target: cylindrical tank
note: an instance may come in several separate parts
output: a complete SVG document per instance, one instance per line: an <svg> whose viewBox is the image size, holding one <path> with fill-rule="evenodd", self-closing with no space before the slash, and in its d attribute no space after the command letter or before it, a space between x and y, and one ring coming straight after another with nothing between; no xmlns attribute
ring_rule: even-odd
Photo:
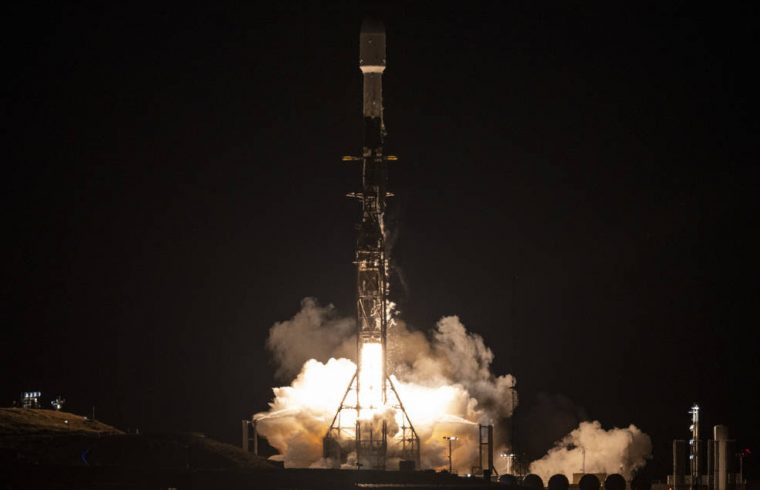
<svg viewBox="0 0 760 490"><path fill-rule="evenodd" d="M548 484L547 489L550 490L568 490L569 486L569 480L565 475L561 474L555 474L548 480Z"/></svg>
<svg viewBox="0 0 760 490"><path fill-rule="evenodd" d="M522 480L521 485L522 487L534 489L544 489L543 481L538 475L534 474L529 474Z"/></svg>
<svg viewBox="0 0 760 490"><path fill-rule="evenodd" d="M580 480L578 486L579 490L599 490L601 482L597 476L593 474L585 474Z"/></svg>
<svg viewBox="0 0 760 490"><path fill-rule="evenodd" d="M714 453L714 490L728 490L728 462L729 458L728 447L728 430L727 426L717 424L714 428L714 440L715 444Z"/></svg>
<svg viewBox="0 0 760 490"><path fill-rule="evenodd" d="M622 475L615 473L616 474L611 474L605 479L604 486L604 490L626 490L626 480Z"/></svg>

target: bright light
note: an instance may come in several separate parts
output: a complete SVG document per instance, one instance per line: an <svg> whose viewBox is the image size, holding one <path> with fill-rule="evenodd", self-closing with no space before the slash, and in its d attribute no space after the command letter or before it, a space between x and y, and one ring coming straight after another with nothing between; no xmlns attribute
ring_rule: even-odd
<svg viewBox="0 0 760 490"><path fill-rule="evenodd" d="M305 363L301 372L290 386L274 388L274 399L270 404L269 410L255 415L259 435L266 438L281 454L287 467L310 467L322 457L322 440L331 423L344 394L346 407L356 407L356 389L346 390L356 372L356 364L346 359L332 359L324 363L312 359ZM423 467L446 469L449 443L458 447L478 448L478 420L483 417L475 401L461 385L421 385L390 376L421 440ZM362 360L360 378L361 418L365 421L379 417L390 422L388 426L389 455L401 448L402 428L406 422L401 411L395 405L396 398L389 385L386 386L387 401L383 404L383 353L382 344L373 342L361 345ZM346 409L339 413L336 423L340 428L341 437L348 439L355 438L356 410ZM469 467L464 455L461 470ZM450 441L441 436L456 437Z"/></svg>
<svg viewBox="0 0 760 490"><path fill-rule="evenodd" d="M384 405L383 386L383 351L382 344L378 343L364 343L361 347L361 364L359 380L359 400L361 408L360 413L360 419L369 419Z"/></svg>

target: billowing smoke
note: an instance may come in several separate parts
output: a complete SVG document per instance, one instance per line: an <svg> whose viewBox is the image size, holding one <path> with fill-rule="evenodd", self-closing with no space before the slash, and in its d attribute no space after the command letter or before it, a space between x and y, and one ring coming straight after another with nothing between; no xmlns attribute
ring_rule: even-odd
<svg viewBox="0 0 760 490"><path fill-rule="evenodd" d="M268 412L256 414L258 432L267 439L270 445L279 450L287 466L292 467L320 466L320 460L322 456L322 439L355 369L355 363L346 359L336 359L332 358L326 364L313 359L305 363L300 373L293 381L290 386L274 388L274 397Z"/></svg>
<svg viewBox="0 0 760 490"><path fill-rule="evenodd" d="M467 473L478 460L478 423L498 423L510 415L517 405L516 382L512 375L495 376L490 369L494 356L479 335L467 331L458 317L443 317L429 334L409 330L403 322L395 322L389 335L388 355L394 370L392 377L409 416L420 438L422 467L442 468L448 465L448 445L443 436L457 436L451 456L456 470ZM302 301L302 309L291 320L275 324L271 329L267 345L273 352L279 375L286 376L301 369L290 386L275 388L270 410L254 415L259 433L278 450L287 467L307 467L330 466L336 462L322 460L322 440L355 371L354 356L356 347L352 320L337 317L332 307L321 307L313 298ZM391 459L387 467L394 467Z"/></svg>
<svg viewBox="0 0 760 490"><path fill-rule="evenodd" d="M314 359L324 362L332 357L354 359L356 348L354 329L355 322L352 318L338 317L333 305L322 306L313 298L304 298L301 303L301 310L290 320L276 323L271 327L266 346L272 352L276 366L275 376L280 380L289 381L301 370L307 360Z"/></svg>
<svg viewBox="0 0 760 490"><path fill-rule="evenodd" d="M440 319L429 337L420 332L410 332L402 321L398 323L394 331L391 360L396 367L395 373L400 380L422 386L437 387L453 384L461 385L478 403L478 407L487 417L482 423L491 422L511 415L517 404L517 396L515 391L516 379L511 375L495 376L491 371L491 366L494 356L491 350L486 346L482 337L467 330L456 315Z"/></svg>
<svg viewBox="0 0 760 490"><path fill-rule="evenodd" d="M631 479L635 471L643 466L651 456L652 446L650 437L633 425L626 428L614 428L606 431L597 420L592 422L581 422L579 426L562 439L541 459L530 464L530 471L538 475L546 482L553 474L564 474L572 481L573 473L581 473L584 468L587 473L619 473L627 479Z"/></svg>

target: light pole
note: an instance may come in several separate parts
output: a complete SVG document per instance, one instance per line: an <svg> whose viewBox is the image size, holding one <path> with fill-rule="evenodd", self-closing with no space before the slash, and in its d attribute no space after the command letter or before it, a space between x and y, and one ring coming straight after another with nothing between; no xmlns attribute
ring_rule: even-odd
<svg viewBox="0 0 760 490"><path fill-rule="evenodd" d="M511 452L504 452L500 453L500 457L505 459L507 467L506 466L505 474L514 475L514 467L515 453Z"/></svg>
<svg viewBox="0 0 760 490"><path fill-rule="evenodd" d="M582 452L582 468L581 473L584 474L585 474L585 462L586 456L585 449L582 445L580 448Z"/></svg>
<svg viewBox="0 0 760 490"><path fill-rule="evenodd" d="M444 440L448 440L448 447L449 451L448 455L449 463L449 473L453 473L452 468L452 442L458 439L458 437L454 436L444 436L443 438Z"/></svg>

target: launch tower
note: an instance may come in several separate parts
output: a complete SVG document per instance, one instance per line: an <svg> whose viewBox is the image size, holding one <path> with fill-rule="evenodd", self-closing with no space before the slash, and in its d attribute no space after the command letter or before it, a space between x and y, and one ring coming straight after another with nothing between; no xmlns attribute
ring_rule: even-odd
<svg viewBox="0 0 760 490"><path fill-rule="evenodd" d="M354 451L357 459L351 463L364 469L386 469L386 460L392 458L414 463L419 468L419 440L388 372L387 357L387 338L390 316L388 297L389 260L386 248L384 218L387 197L392 195L387 190L387 161L397 160L395 156L384 154L384 138L386 134L383 120L382 77L386 64L384 25L376 21L365 20L361 26L359 63L363 76L364 142L361 157L345 156L342 160L360 162L362 170L362 190L348 195L361 201L362 216L358 231L355 260L357 275L356 317L357 323L357 369L345 393L323 441L324 457L345 464L349 453Z"/></svg>

